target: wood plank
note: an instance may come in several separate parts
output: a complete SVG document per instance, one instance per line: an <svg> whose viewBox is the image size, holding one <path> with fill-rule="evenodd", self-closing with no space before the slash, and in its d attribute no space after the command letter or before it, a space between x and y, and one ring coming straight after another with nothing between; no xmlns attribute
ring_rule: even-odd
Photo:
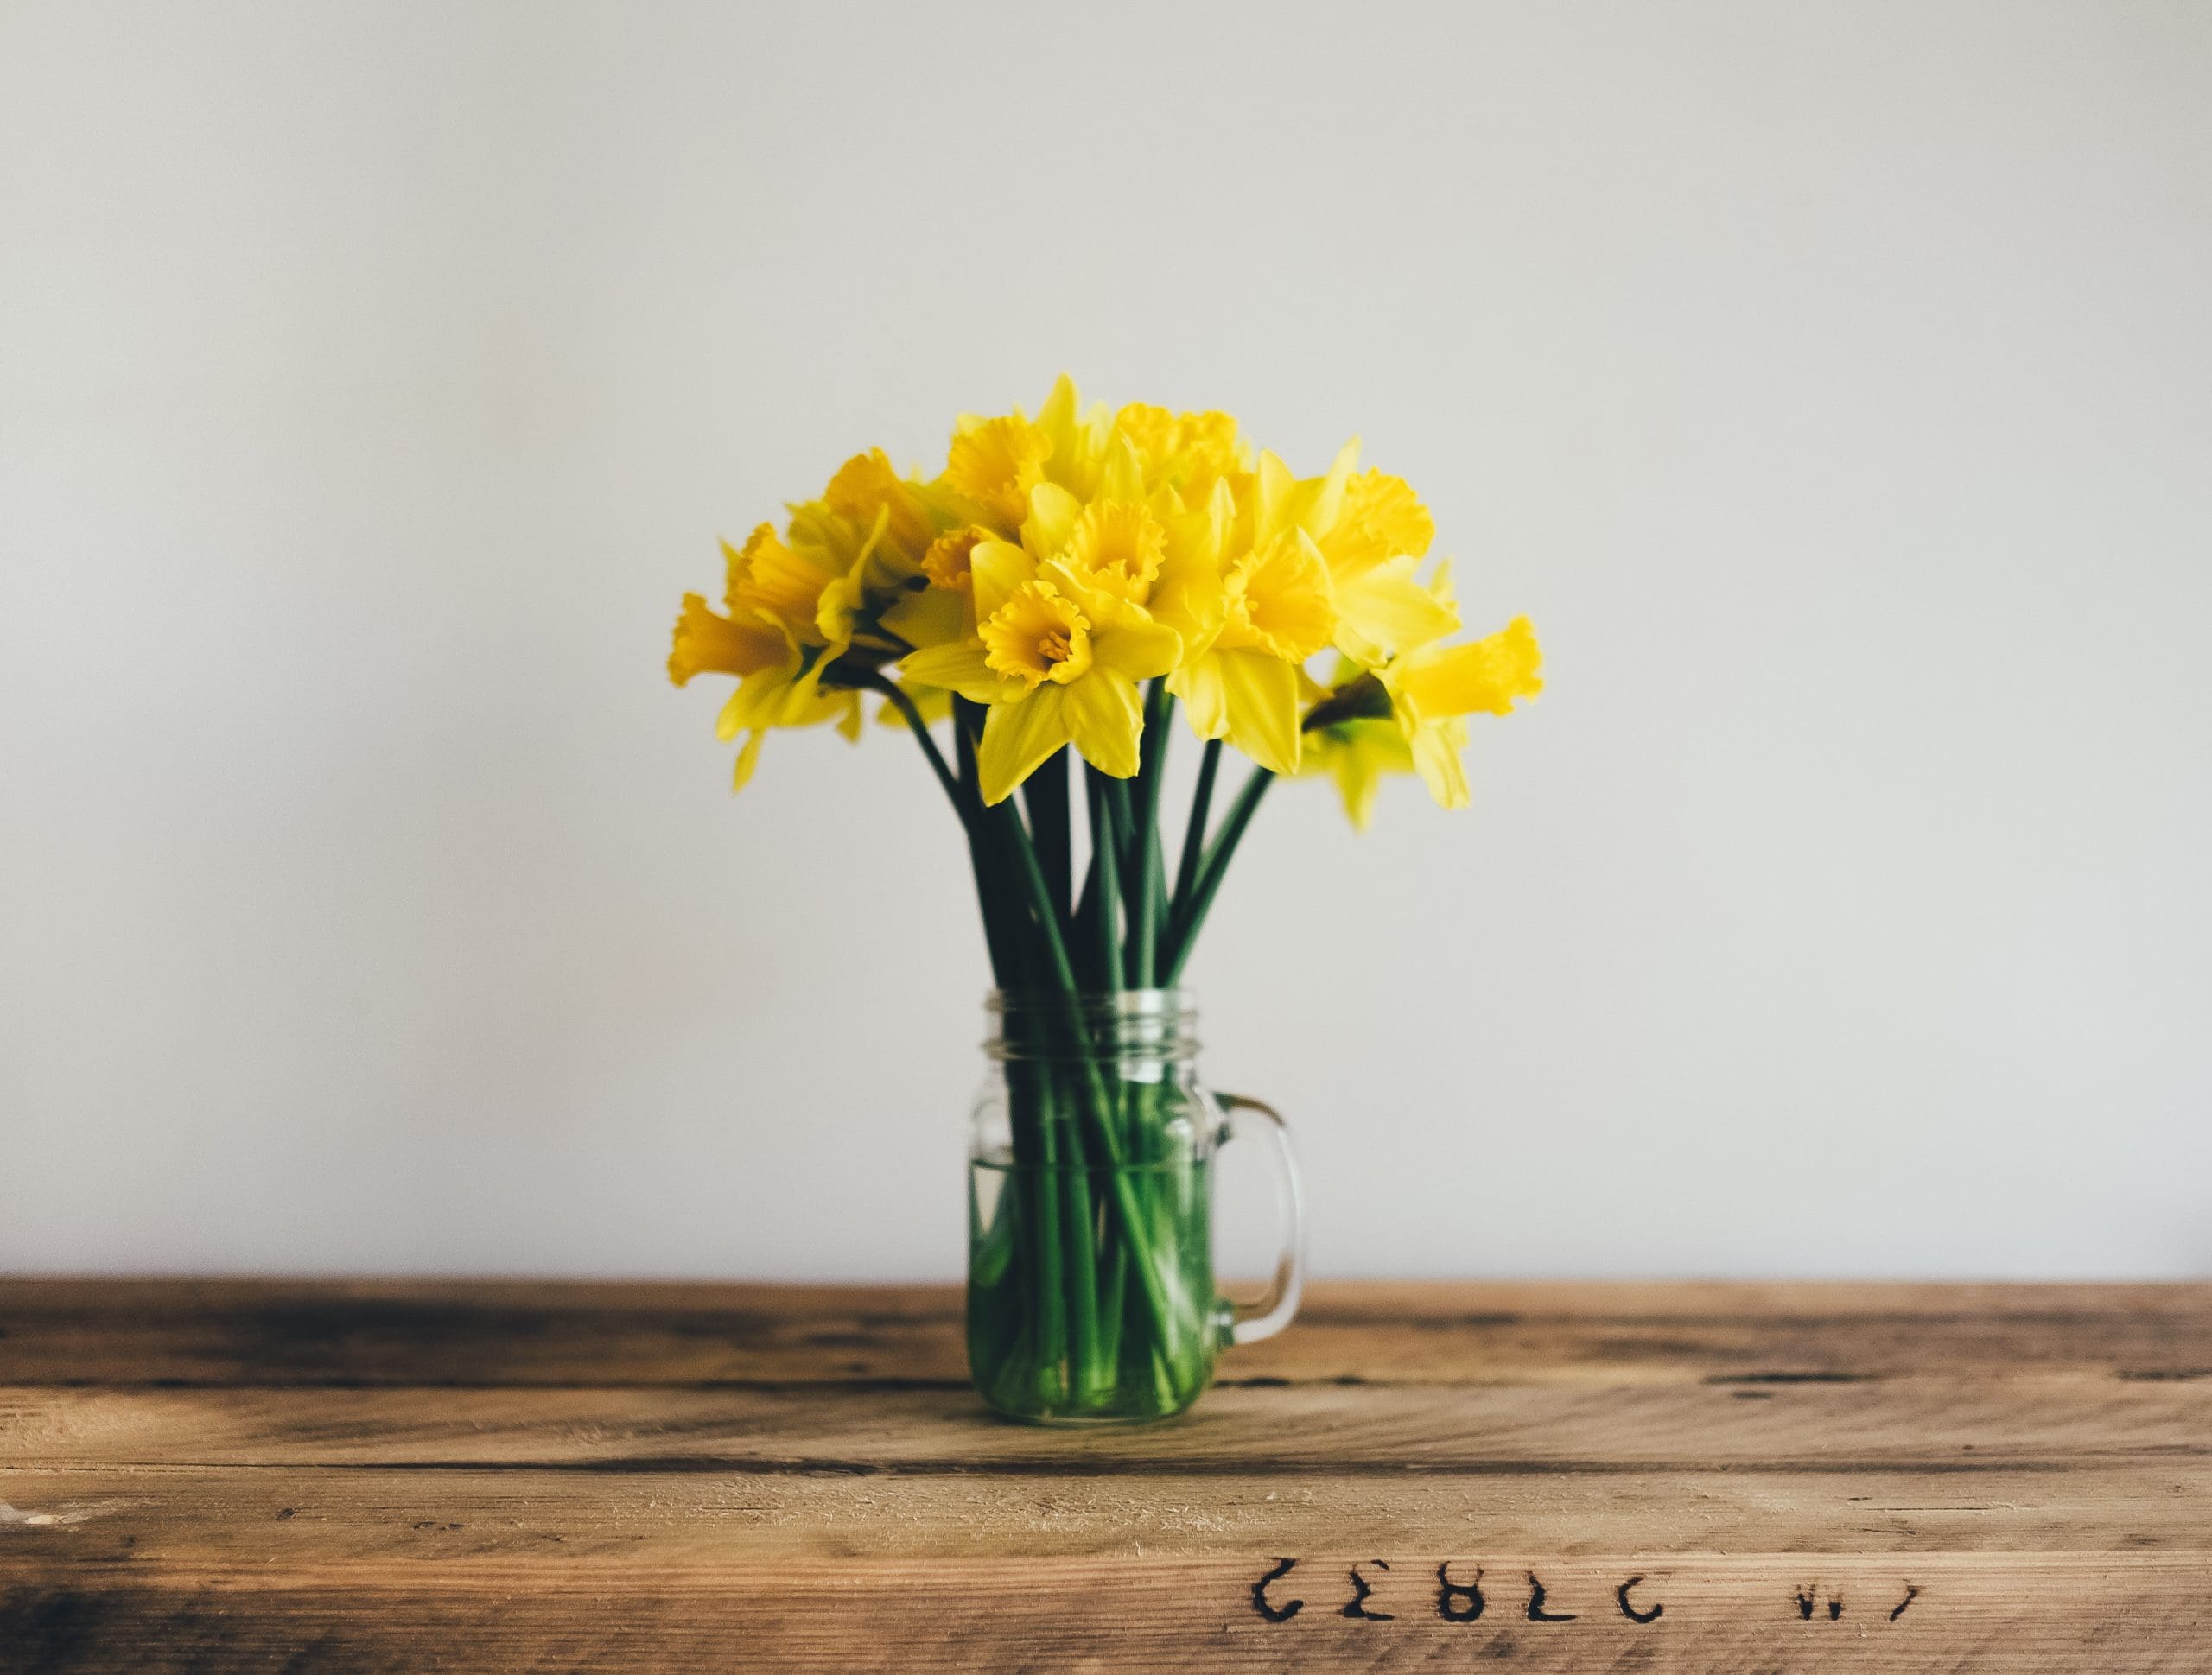
<svg viewBox="0 0 2212 1675"><path fill-rule="evenodd" d="M472 1670L1021 1671L1184 1667L1225 1672L1404 1671L1461 1662L1529 1672L1813 1670L2128 1675L2203 1669L2212 1564L2201 1558L2044 1554L1839 1558L1755 1554L1657 1560L1633 1553L1569 1559L1505 1551L1450 1555L1401 1550L1307 1554L1261 1596L1289 1618L1270 1622L1255 1609L1255 1589L1278 1561L1185 1558L790 1563L663 1571L648 1580L591 1575L552 1586L536 1567L366 1564L307 1571L266 1565L143 1580L121 1565L10 1579L0 1590L0 1659L48 1671L315 1671L331 1675L438 1667ZM1452 1621L1439 1608L1472 1613L1472 1594L1440 1594L1437 1565L1449 1580L1481 1590L1481 1615ZM1353 1566L1370 1590L1348 1618Z"/></svg>
<svg viewBox="0 0 2212 1675"><path fill-rule="evenodd" d="M0 1384L654 1385L804 1382L964 1383L958 1290L944 1286L829 1287L578 1282L95 1280L0 1279ZM1280 1338L1224 1357L1224 1380L1450 1383L1604 1383L1887 1377L1907 1373L2029 1371L2160 1380L2212 1379L2212 1285L1975 1285L1338 1282L1315 1285L1297 1327Z"/></svg>
<svg viewBox="0 0 2212 1675"><path fill-rule="evenodd" d="M514 1389L0 1390L0 1459L19 1466L143 1464L468 1467L499 1464L588 1470L908 1473L1142 1473L1469 1472L1601 1474L1632 1469L1855 1469L1909 1465L1942 1475L1995 1469L2054 1469L2127 1457L2198 1461L2212 1456L2212 1383L1942 1377L1758 1387L1656 1385L1597 1388L1297 1386L1216 1390L1182 1418L1153 1427L1054 1431L996 1421L965 1389L785 1388Z"/></svg>
<svg viewBox="0 0 2212 1675"><path fill-rule="evenodd" d="M1293 1334L1224 1363L1231 1378L1181 1420L1148 1429L1046 1432L992 1420L959 1377L959 1297L944 1288L0 1281L0 1670L691 1670L1427 1669L1465 1659L1516 1670L2200 1671L2212 1666L2212 1286L1355 1285L1325 1288Z"/></svg>
<svg viewBox="0 0 2212 1675"><path fill-rule="evenodd" d="M0 1575L14 1564L118 1563L187 1571L270 1562L308 1567L388 1558L448 1564L499 1560L567 1570L836 1559L1233 1556L1330 1551L1524 1551L1554 1556L1808 1551L2202 1553L2212 1542L2212 1462L2089 1464L2066 1472L1999 1470L1936 1479L1909 1469L1829 1472L1730 1470L1558 1474L1236 1474L1165 1479L1050 1473L942 1476L692 1473L166 1467L0 1471Z"/></svg>

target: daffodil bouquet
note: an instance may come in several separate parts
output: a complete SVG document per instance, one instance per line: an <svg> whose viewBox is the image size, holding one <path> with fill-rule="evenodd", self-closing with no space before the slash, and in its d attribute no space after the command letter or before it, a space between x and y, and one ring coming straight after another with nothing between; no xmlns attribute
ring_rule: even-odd
<svg viewBox="0 0 2212 1675"><path fill-rule="evenodd" d="M1300 479L1274 454L1252 449L1231 416L1135 405L1084 409L1064 377L1036 416L961 416L941 473L901 476L880 449L854 456L778 530L765 522L725 555L724 609L684 596L668 667L677 686L704 672L737 677L717 723L744 786L770 732L830 724L858 739L866 705L911 732L964 831L1000 1001L1001 1134L990 1142L1008 1173L972 1225L970 1348L979 1385L997 1406L1031 1417L1120 1417L1172 1411L1196 1395L1220 1336L1203 1245L1204 1097L1173 1067L1184 1036L1172 998L1239 842L1277 777L1327 773L1363 828L1384 775L1417 772L1446 809L1469 801L1461 755L1470 714L1502 714L1540 689L1538 644L1526 619L1465 641L1446 562L1426 567L1432 519L1403 479L1360 466L1355 441L1319 476ZM1162 770L1178 703L1203 749L1173 863L1161 829ZM1224 744L1254 765L1217 822L1212 811Z"/></svg>

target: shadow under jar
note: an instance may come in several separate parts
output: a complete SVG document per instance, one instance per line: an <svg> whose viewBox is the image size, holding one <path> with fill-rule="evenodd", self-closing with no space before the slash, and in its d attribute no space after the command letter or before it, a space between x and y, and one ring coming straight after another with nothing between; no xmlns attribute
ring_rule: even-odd
<svg viewBox="0 0 2212 1675"><path fill-rule="evenodd" d="M1196 1074L1195 1012L1185 991L1129 990L1075 996L990 995L989 1071L975 1107L969 1158L969 1252L966 1334L971 1378L985 1401L1003 1415L1040 1423L1134 1422L1164 1418L1185 1409L1210 1382L1219 1348L1273 1336L1294 1315L1302 1287L1302 1219L1294 1158L1282 1118L1259 1101L1205 1090ZM1249 1130L1270 1139L1279 1163L1285 1234L1269 1295L1255 1305L1235 1304L1215 1291L1211 1241L1212 1162L1221 1144Z"/></svg>

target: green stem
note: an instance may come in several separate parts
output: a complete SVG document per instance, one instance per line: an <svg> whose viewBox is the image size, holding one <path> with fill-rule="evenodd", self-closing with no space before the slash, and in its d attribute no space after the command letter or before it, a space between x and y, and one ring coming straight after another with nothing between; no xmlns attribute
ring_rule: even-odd
<svg viewBox="0 0 2212 1675"><path fill-rule="evenodd" d="M1057 1378L1068 1347L1063 1216L1060 1151L1051 1108L1057 1102L1049 1064L1015 1056L1006 1063L1014 1168L1008 1172L1003 1212L1017 1216L1014 1234L1023 1247L1024 1286L1032 1301L1022 1335L1033 1336L1036 1364L1045 1379ZM1001 994L1014 997L1026 987L1020 929L1026 913L1007 892L1011 883L995 832L976 815L982 809L973 733L956 702L954 733L959 773L954 786L955 803L966 826L986 940ZM1007 1401L1020 1406L1035 1399L1052 1406L1060 1396L1049 1387L1037 1393L1005 1392ZM1084 1343L1083 1319L1077 1318L1078 1344ZM1021 1027L1017 1016L1006 1021L1009 1031Z"/></svg>
<svg viewBox="0 0 2212 1675"><path fill-rule="evenodd" d="M1022 1043L1021 1051L1046 1050L1009 1080L1016 1135L1030 1131L1042 1168L1029 1177L1036 1215L1038 1332L1043 1366L1054 1367L1065 1355L1067 1393L1078 1399L1111 1374L1099 1353L1098 1286L1090 1152L1083 1123L1065 1107L1065 1064L1047 1043ZM997 910L1010 949L1014 987L1023 998L1052 986L1066 964L1062 918L1017 803L1010 798L985 809L977 791L970 806L977 811L977 847L983 872L1000 886ZM955 724L966 776L980 740L980 707L956 700ZM1077 1087L1076 1103L1085 1104L1090 1088ZM1093 1082L1096 1067L1086 1066Z"/></svg>
<svg viewBox="0 0 2212 1675"><path fill-rule="evenodd" d="M1096 776L1109 821L1108 830L1121 875L1126 876L1134 872L1131 858L1134 841L1134 822L1129 803L1128 782L1089 771Z"/></svg>
<svg viewBox="0 0 2212 1675"><path fill-rule="evenodd" d="M1181 917L1194 891L1200 871L1211 801L1224 744L1217 739L1208 740L1204 750L1191 811L1186 824L1177 881L1169 910L1170 923Z"/></svg>
<svg viewBox="0 0 2212 1675"><path fill-rule="evenodd" d="M1078 987L1085 992L1096 992L1105 987L1108 979L1103 961L1101 957L1098 859L1095 853L1086 872L1084 887L1070 925L1070 945L1076 957Z"/></svg>
<svg viewBox="0 0 2212 1675"><path fill-rule="evenodd" d="M1069 752L1065 746L1038 768L1021 789L1024 801L1056 907L1064 918L1070 915L1072 890L1071 837L1070 796Z"/></svg>
<svg viewBox="0 0 2212 1675"><path fill-rule="evenodd" d="M1269 770L1256 767L1224 820L1221 833L1210 845L1197 886L1172 935L1163 984L1172 987L1179 980L1236 848L1262 800L1275 777Z"/></svg>
<svg viewBox="0 0 2212 1675"><path fill-rule="evenodd" d="M1158 828L1160 785L1167 742L1167 726L1173 702L1163 678L1153 681L1147 695L1135 811L1138 879L1130 925L1131 955L1128 963L1133 985L1141 988L1154 987L1162 899L1163 865Z"/></svg>
<svg viewBox="0 0 2212 1675"><path fill-rule="evenodd" d="M1074 1253L1063 1251L1064 1228L1060 1196L1063 1182L1071 1178L1080 1182L1080 1171L1070 1171L1059 1153L1051 1120L1037 1122L1042 1152L1041 1166L1027 1173L1033 1186L1037 1224L1035 1246L1039 1330L1043 1364L1047 1369L1056 1367L1069 1349L1064 1258ZM1039 1092L1050 1087L1049 1078L1041 1074L1044 1065L1027 1065L1031 1101L1036 1102ZM1080 1363L1082 1340L1078 1334L1071 1360ZM1080 1382L1071 1367L1070 1387Z"/></svg>
<svg viewBox="0 0 2212 1675"><path fill-rule="evenodd" d="M1088 765L1084 769L1096 890L1091 904L1096 915L1096 936L1101 989L1117 992L1124 987L1124 974L1116 923L1121 901L1118 847L1110 830L1107 786L1113 783Z"/></svg>
<svg viewBox="0 0 2212 1675"><path fill-rule="evenodd" d="M1164 1354L1175 1327L1173 1312L1151 1254L1135 1183L1122 1164L1122 1152L1098 1064L1084 1038L1073 967L1058 924L1049 910L1048 888L1037 858L1016 812L1003 802L992 812L1006 832L1020 880L1042 931L1047 972L1065 1006L1071 1050L1083 1075L1078 1098L1097 1145L1096 1164L1109 1172L1122 1236L1130 1241L1141 1291L1154 1327L1155 1355Z"/></svg>
<svg viewBox="0 0 2212 1675"><path fill-rule="evenodd" d="M958 778L949 789L967 838L981 917L995 983L1001 993L1010 993L1018 984L1007 917L995 885L995 870L988 864L984 830L970 812L979 806L978 778L971 739L959 724L956 711L956 752L959 765ZM926 740L926 727L918 727L916 732Z"/></svg>
<svg viewBox="0 0 2212 1675"><path fill-rule="evenodd" d="M1133 897L1141 872L1141 854L1131 803L1130 782L1102 776L1099 790L1109 818L1116 885L1114 921L1118 925L1125 950L1133 942L1135 931ZM1137 987L1130 958L1125 952L1119 965L1129 987Z"/></svg>
<svg viewBox="0 0 2212 1675"><path fill-rule="evenodd" d="M1099 1292L1099 1361L1109 1370L1118 1370L1127 1290L1127 1276L1130 1253L1128 1240L1122 1235L1112 1238Z"/></svg>

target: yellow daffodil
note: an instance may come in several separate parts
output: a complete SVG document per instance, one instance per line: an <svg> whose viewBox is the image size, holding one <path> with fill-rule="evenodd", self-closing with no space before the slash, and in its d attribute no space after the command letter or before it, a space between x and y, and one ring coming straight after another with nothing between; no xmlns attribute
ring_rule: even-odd
<svg viewBox="0 0 2212 1675"><path fill-rule="evenodd" d="M808 726L835 720L849 738L857 736L861 718L857 695L849 690L823 689L819 682L826 663L836 653L819 627L823 599L840 581L839 555L819 538L789 543L763 523L740 549L724 542L727 618L712 611L701 595L687 594L677 623L668 666L671 681L681 688L698 673L726 673L739 676L739 684L716 720L717 736L726 741L747 733L734 766L734 786L741 790L753 773L766 731L777 726Z"/></svg>
<svg viewBox="0 0 2212 1675"><path fill-rule="evenodd" d="M880 449L853 457L834 476L821 498L791 507L791 544L835 574L817 595L813 635L835 659L859 640L867 650L888 655L905 646L880 634L880 617L887 606L921 584L923 561L938 530L925 488L900 478Z"/></svg>
<svg viewBox="0 0 2212 1675"><path fill-rule="evenodd" d="M1039 562L1058 562L1090 587L1167 618L1187 641L1211 629L1201 619L1218 593L1221 542L1232 508L1227 489L1219 486L1192 511L1172 487L1147 491L1142 459L1129 441L1116 435L1108 443L1088 504L1058 484L1045 483L1032 492L1030 513L1019 531L1021 546Z"/></svg>
<svg viewBox="0 0 2212 1675"><path fill-rule="evenodd" d="M1030 515L1032 492L1039 484L1050 484L1072 496L1080 505L1096 494L1112 424L1102 403L1084 413L1074 382L1064 375L1057 381L1033 422L1020 409L997 418L963 414L957 421L941 487L951 502L967 507L1000 535L1011 537Z"/></svg>
<svg viewBox="0 0 2212 1675"><path fill-rule="evenodd" d="M753 615L783 627L795 642L818 641L817 621L822 594L842 574L842 566L818 544L789 544L765 523L756 528L741 549L721 543L726 566L725 602L734 615Z"/></svg>
<svg viewBox="0 0 2212 1675"><path fill-rule="evenodd" d="M973 635L976 630L969 568L970 555L978 542L995 538L988 530L970 524L938 536L922 554L918 577L908 580L880 614L880 626L910 648L925 648Z"/></svg>
<svg viewBox="0 0 2212 1675"><path fill-rule="evenodd" d="M1234 487L1249 479L1249 454L1234 417L1217 412L1174 414L1158 407L1131 403L1122 408L1114 419L1114 435L1128 440L1142 462L1144 480L1148 489L1173 488L1186 504L1204 504L1216 482L1228 482Z"/></svg>
<svg viewBox="0 0 2212 1675"><path fill-rule="evenodd" d="M667 666L671 682L680 688L699 673L723 673L744 678L784 662L791 646L787 637L776 625L750 613L738 619L726 618L714 612L702 595L687 593L683 598Z"/></svg>
<svg viewBox="0 0 2212 1675"><path fill-rule="evenodd" d="M1054 447L1051 436L1017 411L1008 416L986 419L963 415L952 443L944 480L952 492L972 503L1001 532L1012 533L1027 516L1031 491L1044 480L1044 467Z"/></svg>
<svg viewBox="0 0 2212 1675"><path fill-rule="evenodd" d="M1506 628L1480 641L1450 646L1426 645L1376 670L1363 670L1348 659L1340 663L1335 686L1314 704L1303 724L1308 771L1326 771L1335 779L1354 827L1366 829L1378 780L1391 773L1418 772L1439 804L1448 809L1465 806L1471 796L1459 754L1467 742L1466 716L1478 713L1508 714L1517 701L1541 692L1541 651L1529 619L1516 617ZM1448 575L1439 581L1448 593Z"/></svg>
<svg viewBox="0 0 2212 1675"><path fill-rule="evenodd" d="M1051 445L1043 466L1043 479L1071 492L1080 501L1090 501L1096 491L1111 425L1103 403L1095 403L1088 411L1081 409L1077 386L1065 373L1056 382L1039 412L1036 426Z"/></svg>
<svg viewBox="0 0 2212 1675"><path fill-rule="evenodd" d="M1301 773L1325 773L1336 783L1349 817L1356 830L1368 830L1379 784L1386 775L1414 771L1411 749L1394 717L1358 717L1313 727L1305 733Z"/></svg>
<svg viewBox="0 0 2212 1675"><path fill-rule="evenodd" d="M1460 623L1450 603L1419 584L1414 574L1433 536L1433 522L1403 480L1374 471L1354 474L1361 445L1356 438L1345 446L1324 477L1299 482L1273 454L1262 454L1254 495L1255 544L1263 544L1281 530L1295 527L1310 536L1328 566L1336 613L1333 642L1343 653L1369 665L1456 631Z"/></svg>
<svg viewBox="0 0 2212 1675"><path fill-rule="evenodd" d="M857 695L849 691L823 691L810 676L807 658L786 626L755 612L741 609L726 618L714 612L696 593L683 597L668 664L671 682L682 688L696 674L713 672L739 676L739 684L717 718L716 734L726 742L742 732L748 733L735 761L733 789L742 789L752 775L766 732L772 726L800 726L836 720L849 737L856 736L859 724Z"/></svg>
<svg viewBox="0 0 2212 1675"><path fill-rule="evenodd" d="M1414 765L1440 805L1448 809L1465 806L1470 792L1459 752L1466 739L1464 716L1478 713L1509 714L1516 701L1541 692L1541 650L1529 619L1516 617L1503 630L1475 642L1450 646L1422 646L1377 670L1377 677L1392 698L1395 715L1410 748Z"/></svg>
<svg viewBox="0 0 2212 1675"><path fill-rule="evenodd" d="M880 448L853 457L837 472L823 492L822 504L842 520L849 530L872 530L880 517L885 521L882 552L886 561L914 566L938 533L920 487L899 476Z"/></svg>
<svg viewBox="0 0 2212 1675"><path fill-rule="evenodd" d="M1185 703L1193 729L1201 739L1225 739L1264 767L1283 775L1298 771L1301 747L1299 725L1301 664L1329 644L1335 621L1326 562L1305 531L1291 526L1274 535L1265 548L1247 552L1231 562L1224 576L1214 628L1198 651L1170 676L1168 689Z"/></svg>
<svg viewBox="0 0 2212 1675"><path fill-rule="evenodd" d="M1142 706L1136 682L1167 673L1180 655L1180 638L1128 600L1091 585L1057 560L1041 565L1022 548L1006 541L977 542L969 554L969 579L979 628L976 638L918 650L902 661L901 673L919 684L942 688L990 707L976 757L984 803L1000 803L1046 759L1068 743L1103 773L1127 778L1137 771Z"/></svg>
<svg viewBox="0 0 2212 1675"><path fill-rule="evenodd" d="M1363 826L1382 776L1416 771L1447 807L1467 799L1459 755L1471 713L1501 713L1540 688L1535 638L1524 620L1472 644L1448 644L1460 621L1446 567L1421 578L1435 528L1403 479L1361 466L1355 439L1320 476L1300 480L1276 454L1252 451L1230 415L1133 404L1084 408L1073 382L1061 377L1036 414L963 415L935 480L901 476L880 448L849 458L816 499L792 504L784 533L765 523L726 555L725 611L686 594L668 665L677 685L701 673L729 674L739 682L716 723L722 738L747 734L736 769L742 784L768 728L834 722L857 730L860 693L898 682L882 718L925 726L945 717L956 693L988 707L976 754L979 790L995 804L1065 744L1109 775L1137 771L1144 707L1137 683L1161 676L1201 738L1230 742L1273 773L1328 772ZM1344 663L1333 690L1315 686L1305 664L1332 646Z"/></svg>
<svg viewBox="0 0 2212 1675"><path fill-rule="evenodd" d="M1068 565L1096 587L1132 602L1144 602L1158 579L1165 559L1167 533L1164 523L1140 501L1097 501L1082 511L1076 520L1063 555Z"/></svg>

